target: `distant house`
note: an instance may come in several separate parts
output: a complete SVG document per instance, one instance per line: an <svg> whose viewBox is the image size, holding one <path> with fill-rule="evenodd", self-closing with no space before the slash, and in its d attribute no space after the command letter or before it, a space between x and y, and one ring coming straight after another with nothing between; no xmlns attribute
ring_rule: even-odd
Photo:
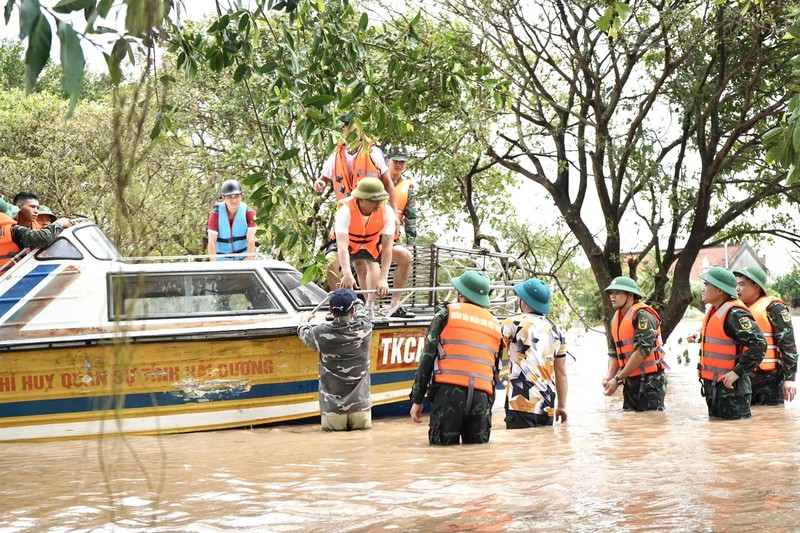
<svg viewBox="0 0 800 533"><path fill-rule="evenodd" d="M758 266L766 272L768 271L762 257L759 257L755 250L751 247L747 241L745 241L738 245L723 245L701 249L692 267L690 275L690 281L700 281L699 275L707 271L712 267L719 266L732 270L745 268L751 266Z"/></svg>

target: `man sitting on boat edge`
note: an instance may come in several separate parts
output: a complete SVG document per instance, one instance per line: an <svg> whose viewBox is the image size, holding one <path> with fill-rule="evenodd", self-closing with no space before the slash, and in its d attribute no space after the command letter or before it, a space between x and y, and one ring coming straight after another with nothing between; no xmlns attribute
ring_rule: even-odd
<svg viewBox="0 0 800 533"><path fill-rule="evenodd" d="M53 242L63 229L70 227L71 221L67 218L58 219L45 229L34 230L20 225L15 220L4 213L0 213L0 269L4 266L24 248L38 248L48 246Z"/></svg>

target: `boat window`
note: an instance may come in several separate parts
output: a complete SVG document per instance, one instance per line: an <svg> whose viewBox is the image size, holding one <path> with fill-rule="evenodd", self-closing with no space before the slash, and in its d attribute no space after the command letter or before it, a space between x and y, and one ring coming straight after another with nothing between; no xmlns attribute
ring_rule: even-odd
<svg viewBox="0 0 800 533"><path fill-rule="evenodd" d="M279 312L283 311L254 271L246 272L151 273L111 274L110 318L122 320L199 316L240 315Z"/></svg>
<svg viewBox="0 0 800 533"><path fill-rule="evenodd" d="M79 241L89 252L94 257L99 260L113 260L119 258L120 254L114 245L96 225L89 225L75 229L73 233Z"/></svg>
<svg viewBox="0 0 800 533"><path fill-rule="evenodd" d="M67 259L78 260L83 259L83 254L78 250L74 244L67 239L59 238L48 247L40 250L34 255L37 260L60 260Z"/></svg>
<svg viewBox="0 0 800 533"><path fill-rule="evenodd" d="M297 308L314 308L326 298L327 293L314 283L301 284L302 275L298 272L293 270L268 270L271 275Z"/></svg>

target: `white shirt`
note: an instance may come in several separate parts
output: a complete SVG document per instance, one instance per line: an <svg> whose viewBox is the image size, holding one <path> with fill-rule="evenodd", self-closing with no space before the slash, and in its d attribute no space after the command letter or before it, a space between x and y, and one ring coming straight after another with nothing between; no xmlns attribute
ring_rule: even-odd
<svg viewBox="0 0 800 533"><path fill-rule="evenodd" d="M372 146L370 153L372 161L378 169L381 175L387 173L389 169L382 151L376 146ZM330 180L334 180L335 174L336 150L327 159L323 167L322 176ZM345 151L345 158L348 171L352 176L353 170L353 164L356 154L352 154L348 151Z"/></svg>
<svg viewBox="0 0 800 533"><path fill-rule="evenodd" d="M335 219L334 230L336 234L349 234L349 230L351 221L351 212L348 205L343 205L337 209ZM384 212L384 224L382 234L394 236L395 230L395 225L396 221L394 212L388 204L384 202L383 206Z"/></svg>

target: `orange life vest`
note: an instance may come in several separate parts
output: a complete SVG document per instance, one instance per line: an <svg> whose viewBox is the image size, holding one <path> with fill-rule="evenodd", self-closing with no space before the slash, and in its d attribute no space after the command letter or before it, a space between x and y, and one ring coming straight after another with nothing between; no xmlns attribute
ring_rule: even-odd
<svg viewBox="0 0 800 533"><path fill-rule="evenodd" d="M773 328L767 316L767 307L773 303L778 302L785 305L783 301L772 296L767 295L761 297L748 308L750 310L763 333L767 343L767 350L764 358L758 367L758 371L769 372L776 370L781 361L779 352L778 352Z"/></svg>
<svg viewBox="0 0 800 533"><path fill-rule="evenodd" d="M643 360L639 368L630 373L629 377L639 376L643 373L647 374L656 373L664 368L663 347L660 326L660 317L654 309L640 302L639 302L632 305L621 319L619 310L615 312L611 325L611 332L618 358L619 369L623 369L635 350L634 337L636 329L632 321L639 310L645 310L656 318L659 325L656 330L656 337L652 351L648 354L643 354Z"/></svg>
<svg viewBox="0 0 800 533"><path fill-rule="evenodd" d="M410 180L401 178L398 182L394 184L395 188L396 212L397 222L394 240L396 241L399 239L401 226L405 217L405 209L408 203L409 195L410 191L413 190L413 184Z"/></svg>
<svg viewBox="0 0 800 533"><path fill-rule="evenodd" d="M4 266L9 261L21 251L19 247L12 239L12 229L14 225L17 225L17 221L3 213L0 213L0 267Z"/></svg>
<svg viewBox="0 0 800 533"><path fill-rule="evenodd" d="M501 339L500 323L488 310L473 304L463 303L448 305L448 320L440 335L437 357L434 364L434 382L452 384L483 391L491 395L494 391L496 362Z"/></svg>
<svg viewBox="0 0 800 533"><path fill-rule="evenodd" d="M349 251L351 256L361 250L365 250L374 258L379 258L381 251L381 241L383 230L385 223L385 213L383 203L378 211L368 216L366 222L358 207L357 202L355 197L350 197L339 202L339 206L347 206L350 211L349 242Z"/></svg>
<svg viewBox="0 0 800 533"><path fill-rule="evenodd" d="M369 177L380 178L381 174L380 169L376 166L372 160L371 154L372 148L375 144L369 141L362 135L360 138L361 143L353 160L353 169L351 174L348 168L346 159L347 147L345 142L340 143L336 149L336 153L333 184L333 189L337 200L341 200L348 197L361 179L365 177Z"/></svg>
<svg viewBox="0 0 800 533"><path fill-rule="evenodd" d="M721 380L726 373L734 369L740 352L739 348L735 340L727 335L724 330L724 324L727 316L733 308L748 309L739 299L726 301L719 309L709 309L705 317L702 332L700 355L700 361L698 367L698 371L700 378L716 382Z"/></svg>

